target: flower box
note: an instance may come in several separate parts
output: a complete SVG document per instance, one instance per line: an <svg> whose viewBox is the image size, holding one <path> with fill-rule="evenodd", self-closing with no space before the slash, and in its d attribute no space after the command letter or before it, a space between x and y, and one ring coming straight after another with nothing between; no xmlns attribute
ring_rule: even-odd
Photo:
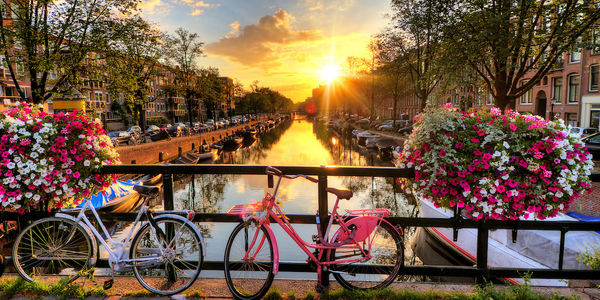
<svg viewBox="0 0 600 300"><path fill-rule="evenodd" d="M0 117L0 186L0 211L5 210L22 212L31 211L48 211L77 204L84 198L93 194L102 187L107 187L115 181L115 175L102 175L96 173L102 165L118 163L118 156L99 122L89 120L84 113L75 112L67 114L61 113L52 115L43 112L37 107L22 103L16 107L8 110Z"/></svg>
<svg viewBox="0 0 600 300"><path fill-rule="evenodd" d="M406 143L399 161L401 167L415 167L415 178L403 182L407 191L433 202L436 207L459 208L469 217L476 219L491 219L510 220L533 217L539 219L556 216L558 212L568 209L571 203L592 187L589 178L593 164L591 157L580 138L570 136L563 121L547 121L537 116L520 114L510 110L503 113L497 108L461 112L447 104L440 108L429 108L415 119L414 129Z"/></svg>

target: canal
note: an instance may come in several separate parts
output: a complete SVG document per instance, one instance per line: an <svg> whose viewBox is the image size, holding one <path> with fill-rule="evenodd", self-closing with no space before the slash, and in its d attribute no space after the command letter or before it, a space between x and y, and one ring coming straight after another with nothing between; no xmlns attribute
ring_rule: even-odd
<svg viewBox="0 0 600 300"><path fill-rule="evenodd" d="M362 153L349 141L336 136L322 123L307 120L300 118L284 121L273 129L257 138L255 143L232 152L222 152L214 163L270 165L317 165L344 165L355 166L384 165L391 166L390 162L381 162L374 153ZM267 175L194 175L175 182L175 209L192 209L196 211L210 213L226 213L230 206L260 201L267 189ZM349 209L385 207L391 209L393 216L416 216L417 210L398 189L393 178L349 177L328 177L328 187L347 188L354 192L354 197L349 201L342 201L340 212ZM304 214L316 214L318 205L317 185L300 178L293 180L283 180L278 195L285 213ZM200 223L199 226L207 239L207 252L205 260L223 260L224 249L228 238L236 224L218 223ZM287 235L276 225L273 226L280 248L281 261L304 261L308 258ZM296 225L296 229L304 240L311 241L316 231L315 225ZM316 278L316 274L289 274L281 274L278 278ZM201 277L222 277L222 271L203 271ZM414 258L408 246L405 255L408 265ZM335 200L333 196L329 195L330 208Z"/></svg>

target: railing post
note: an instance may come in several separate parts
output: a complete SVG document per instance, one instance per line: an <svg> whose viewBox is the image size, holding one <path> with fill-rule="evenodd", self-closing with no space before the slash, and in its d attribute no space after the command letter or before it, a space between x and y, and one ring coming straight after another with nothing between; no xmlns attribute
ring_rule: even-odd
<svg viewBox="0 0 600 300"><path fill-rule="evenodd" d="M173 179L173 175L171 174L163 174L163 206L165 210L174 210Z"/></svg>
<svg viewBox="0 0 600 300"><path fill-rule="evenodd" d="M158 162L163 162L164 158L164 154L163 152L159 152L158 157Z"/></svg>
<svg viewBox="0 0 600 300"><path fill-rule="evenodd" d="M183 153L182 148L180 145L178 148L178 156L181 157Z"/></svg>
<svg viewBox="0 0 600 300"><path fill-rule="evenodd" d="M477 242L477 268L479 272L477 279L477 284L484 284L489 281L488 270L488 240L489 234L487 221L483 220L478 221Z"/></svg>
<svg viewBox="0 0 600 300"><path fill-rule="evenodd" d="M327 175L318 175L318 212L320 220L321 232L325 233L327 228L326 229L329 219L327 194L326 190L327 186ZM323 270L321 274L321 278L319 284L325 287L329 287L329 272ZM326 235L324 238L328 238Z"/></svg>

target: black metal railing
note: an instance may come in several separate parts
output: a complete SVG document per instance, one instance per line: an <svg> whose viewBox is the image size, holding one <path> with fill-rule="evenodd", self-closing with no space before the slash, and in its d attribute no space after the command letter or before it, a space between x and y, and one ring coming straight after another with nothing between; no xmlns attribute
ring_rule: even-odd
<svg viewBox="0 0 600 300"><path fill-rule="evenodd" d="M556 221L549 222L539 221L505 221L493 220L477 221L463 218L458 214L451 218L425 218L393 217L387 218L391 223L402 228L413 227L434 227L453 228L455 238L461 228L477 228L477 248L476 265L472 267L464 266L405 266L402 273L408 275L421 275L474 277L480 280L488 280L492 278L510 278L523 277L525 273L534 278L571 279L581 279L600 278L600 270L580 270L563 268L565 241L565 234L570 231L600 231L600 222ZM488 268L488 246L489 230L506 229L512 230L512 240L516 239L519 230L537 230L560 231L560 244L558 256L558 269ZM173 174L220 174L265 175L266 166L250 165L123 165L105 166L100 172L106 174L163 174L163 207L167 210L174 209L173 188ZM378 177L409 178L413 176L413 170L385 167L295 166L275 166L285 174L301 174L317 176L319 180L318 187L318 210L321 220L328 220L327 181L328 176L355 176ZM239 217L220 213L197 213L194 222L239 222ZM306 272L312 270L307 263L281 262L280 271L299 271ZM43 217L47 215L42 213L23 215L0 212L0 219L17 220L21 221ZM289 214L291 223L306 224L316 224L315 215ZM101 217L114 218L121 220L134 220L136 213L105 214ZM203 269L223 269L223 261L206 261ZM600 173L590 175L591 181L600 182ZM107 261L99 261L99 267L108 266ZM323 276L323 284L328 285L328 276ZM327 222L321 222L321 226L326 226Z"/></svg>

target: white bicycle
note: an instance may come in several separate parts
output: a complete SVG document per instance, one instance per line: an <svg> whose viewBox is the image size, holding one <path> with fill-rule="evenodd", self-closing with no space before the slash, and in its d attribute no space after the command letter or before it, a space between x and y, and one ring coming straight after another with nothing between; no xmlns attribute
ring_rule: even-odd
<svg viewBox="0 0 600 300"><path fill-rule="evenodd" d="M88 270L94 267L98 253L97 239L109 254L109 264L112 270L113 277L103 285L109 289L114 281L114 273L132 271L142 286L151 292L162 295L173 295L183 291L193 284L201 270L205 248L203 235L191 221L194 216L193 211L183 211L187 218L173 211L154 216L147 206L147 201L158 194L158 187L134 186L134 190L143 197L143 203L131 228L125 239L119 242L112 239L89 199L85 201L82 208L68 209L62 212L80 210L76 217L59 212L53 217L45 218L34 222L22 231L15 241L12 254L15 268L24 279L32 281L52 276L71 276L71 282ZM87 209L92 212L103 235L96 229L85 214Z"/></svg>

